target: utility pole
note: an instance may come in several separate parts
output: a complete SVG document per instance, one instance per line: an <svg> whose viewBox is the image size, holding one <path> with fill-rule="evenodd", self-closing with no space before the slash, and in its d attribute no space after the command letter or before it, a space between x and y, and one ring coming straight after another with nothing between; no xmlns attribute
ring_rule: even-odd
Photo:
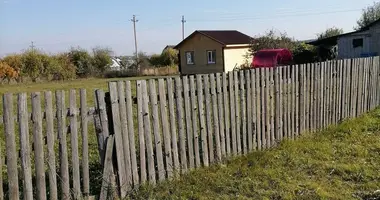
<svg viewBox="0 0 380 200"><path fill-rule="evenodd" d="M182 21L181 19L182 25L182 40L184 40L184 25L186 21L185 20L184 16L182 14Z"/></svg>
<svg viewBox="0 0 380 200"><path fill-rule="evenodd" d="M33 40L31 43L30 49L31 47L32 51L34 51L34 47L35 47Z"/></svg>
<svg viewBox="0 0 380 200"><path fill-rule="evenodd" d="M138 68L139 68L138 63L138 55L137 44L136 29L136 22L138 22L138 19L137 21L135 15L133 15L133 18L131 20L133 23L134 34L135 48L136 63Z"/></svg>

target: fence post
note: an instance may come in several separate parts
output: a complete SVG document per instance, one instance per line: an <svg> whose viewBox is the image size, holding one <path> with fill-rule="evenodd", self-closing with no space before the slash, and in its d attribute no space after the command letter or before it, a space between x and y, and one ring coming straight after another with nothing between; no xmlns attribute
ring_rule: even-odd
<svg viewBox="0 0 380 200"><path fill-rule="evenodd" d="M15 137L14 117L13 112L13 94L9 93L3 94L3 113L4 131L6 142L5 141L6 147L7 169L9 192L8 190L9 195L9 199L19 199L19 192L17 162L16 144Z"/></svg>
<svg viewBox="0 0 380 200"><path fill-rule="evenodd" d="M21 154L21 159L23 186L23 195L25 200L33 200L32 175L30 157L29 131L29 127L28 125L29 121L28 117L27 102L26 93L21 93L19 94L18 95L18 112L19 130L19 134ZM54 171L55 169L55 164L54 166ZM50 174L49 177L50 179Z"/></svg>
<svg viewBox="0 0 380 200"><path fill-rule="evenodd" d="M126 196L128 184L127 183L126 171L125 166L124 154L123 143L123 138L121 130L120 112L119 107L119 100L117 90L117 86L116 82L110 82L109 85L109 93L110 97L108 105L108 106L112 107L108 110L111 114L107 117L112 119L112 124L111 129L110 129L115 138L115 148L117 149L116 154L117 171L119 183L120 191L120 197L123 198Z"/></svg>
<svg viewBox="0 0 380 200"><path fill-rule="evenodd" d="M40 94L39 92L35 92L31 94L32 102L32 117L33 127L34 145L35 159L34 157L35 162L37 190L37 199L41 199L42 200L46 199L46 194L45 173L44 160L44 156L43 145L44 147L42 132L42 126L41 103Z"/></svg>
<svg viewBox="0 0 380 200"><path fill-rule="evenodd" d="M61 91L56 91L56 97L57 117L58 137L59 145L60 174L60 180L62 196L61 198L66 199L70 199L70 188L68 164L68 156L67 139L66 118L67 112L66 114L65 97L65 93L62 89Z"/></svg>

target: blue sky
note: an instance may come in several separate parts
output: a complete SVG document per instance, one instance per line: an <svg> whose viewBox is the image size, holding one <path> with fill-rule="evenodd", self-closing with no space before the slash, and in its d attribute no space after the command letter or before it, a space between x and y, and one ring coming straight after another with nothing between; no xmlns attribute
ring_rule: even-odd
<svg viewBox="0 0 380 200"><path fill-rule="evenodd" d="M137 30L138 49L148 53L160 52L168 44L177 44L181 39L181 16L184 15L187 21L185 25L185 36L191 34L194 30L235 29L252 36L259 35L272 28L282 32L286 31L288 35L300 40L315 38L315 34L329 27L336 26L342 28L347 32L351 31L360 15L362 8L372 4L374 0L286 0L268 0L264 1L242 0L194 0L190 1L168 0L155 1L151 0L126 1L116 0L0 0L0 56L15 52L19 52L29 47L32 40L36 47L52 53L61 52L66 50L73 46L79 46L89 49L96 46L102 46L112 48L116 55L132 54L134 50L133 28L131 20L133 14L138 18Z"/></svg>

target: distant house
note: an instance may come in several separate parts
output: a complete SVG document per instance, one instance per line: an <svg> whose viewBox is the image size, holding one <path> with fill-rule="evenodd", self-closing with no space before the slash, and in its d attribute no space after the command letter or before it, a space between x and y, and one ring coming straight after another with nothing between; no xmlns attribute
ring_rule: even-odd
<svg viewBox="0 0 380 200"><path fill-rule="evenodd" d="M161 51L163 52L168 49L173 48L176 46L174 45L168 45Z"/></svg>
<svg viewBox="0 0 380 200"><path fill-rule="evenodd" d="M310 42L308 43L317 46L337 46L337 59L354 58L361 57L376 56L380 54L380 20L378 20L361 29L356 31L343 34Z"/></svg>
<svg viewBox="0 0 380 200"><path fill-rule="evenodd" d="M111 58L112 62L111 67L110 65L110 69L116 71L120 70L122 65L121 64L121 59L117 58Z"/></svg>
<svg viewBox="0 0 380 200"><path fill-rule="evenodd" d="M200 74L209 73L226 72L230 71L246 62L245 56L248 55L251 41L251 37L235 30L197 30L174 47L174 48L179 50L179 70L181 74ZM248 65L250 65L252 58L250 55L248 58Z"/></svg>

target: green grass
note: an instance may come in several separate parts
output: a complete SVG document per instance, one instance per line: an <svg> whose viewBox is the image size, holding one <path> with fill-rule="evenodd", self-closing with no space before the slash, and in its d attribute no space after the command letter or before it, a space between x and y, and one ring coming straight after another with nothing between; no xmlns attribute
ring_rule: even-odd
<svg viewBox="0 0 380 200"><path fill-rule="evenodd" d="M311 199L370 199L371 195L380 198L380 192L374 194L375 190L380 190L380 109L356 119L350 120L319 133L311 134L306 134L296 141L285 141L277 148L261 152L257 152L229 161L224 164L196 170L176 180L164 182L156 187L145 186L129 195L131 199Z"/></svg>

